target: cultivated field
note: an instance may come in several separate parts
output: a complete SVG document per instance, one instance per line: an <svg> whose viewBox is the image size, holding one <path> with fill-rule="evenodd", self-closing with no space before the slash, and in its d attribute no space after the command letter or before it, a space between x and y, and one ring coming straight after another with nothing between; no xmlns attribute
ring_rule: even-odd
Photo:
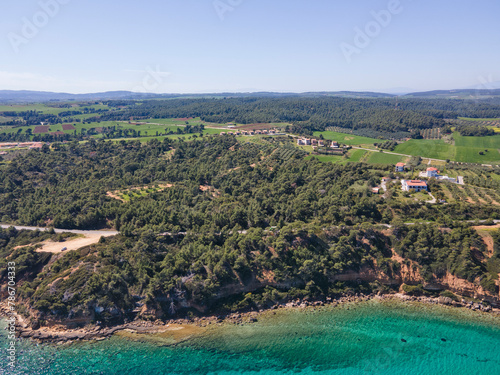
<svg viewBox="0 0 500 375"><path fill-rule="evenodd" d="M413 139L398 145L394 150L394 152L408 155L425 157L428 158L440 159L444 160L449 159L454 160L454 149L452 145L448 144L441 140L431 140L417 139Z"/></svg>
<svg viewBox="0 0 500 375"><path fill-rule="evenodd" d="M367 162L371 164L396 164L400 162L407 157L402 156L378 152L373 152L368 159Z"/></svg>

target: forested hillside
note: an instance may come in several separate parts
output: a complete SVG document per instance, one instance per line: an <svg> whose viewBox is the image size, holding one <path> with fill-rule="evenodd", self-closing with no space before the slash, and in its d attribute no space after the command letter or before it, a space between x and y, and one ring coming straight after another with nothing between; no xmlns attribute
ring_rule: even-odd
<svg viewBox="0 0 500 375"><path fill-rule="evenodd" d="M164 101L125 102L107 103L111 105L128 105L127 110L122 112L109 112L102 115L102 120L128 120L131 116L135 118L162 118L196 116L201 117L203 121L221 123L234 121L240 123L285 122L294 123L296 132L320 130L333 126L354 129L370 129L374 132L379 131L411 131L443 126L445 118L452 119L459 116L470 117L500 117L500 102L494 99L477 102L466 100L434 100L385 98L381 99L361 99L326 97L324 98L250 98L204 99L189 100L183 99Z"/></svg>
<svg viewBox="0 0 500 375"><path fill-rule="evenodd" d="M31 235L11 229L0 231L2 255L0 262L0 278L6 278L6 261L14 261L19 267L20 296L25 301L23 311L37 321L64 319L78 324L99 321L109 324L135 318L169 318L188 313L197 314L218 310L226 311L268 306L291 297L321 298L339 293L384 291L391 285L438 281L450 275L478 285L485 295L496 296L500 257L497 233L492 252L465 220L500 218L498 206L488 205L478 206L463 202L445 205L430 205L374 195L370 191L390 169L359 164L337 165L304 159L300 153L290 153L273 144L240 144L232 137L207 137L190 142L166 140L162 142L98 142L58 144L51 150L30 151L0 169L0 212L4 222L35 225L52 225L65 228L97 228L114 226L122 232L118 237L102 239L98 244L51 257L34 250L37 233ZM420 219L431 223L411 226L402 223Z"/></svg>
<svg viewBox="0 0 500 375"><path fill-rule="evenodd" d="M421 218L432 219L439 215L443 220L489 218L498 213L494 206L490 208L459 205L436 206L402 205L397 201L385 200L377 195L371 196L370 188L380 183L380 178L393 169L389 166L371 167L361 164L336 165L313 160L304 160L300 153L288 154L288 159L280 157L279 149L271 144L239 144L234 137L214 137L189 142L165 140L161 142L154 140L145 145L137 141L120 143L100 142L56 144L53 150L33 151L17 158L0 170L0 215L3 221L27 225L51 225L62 228L91 229L112 226L127 233L146 228L161 232L232 228L237 225L242 228L280 226L298 221L349 225L366 222L389 222L396 212L403 219ZM157 191L132 199L126 204L109 196L108 192L135 186L155 186L170 183L173 187Z"/></svg>
<svg viewBox="0 0 500 375"><path fill-rule="evenodd" d="M37 125L41 123L55 124L70 122L99 123L105 121L122 121L150 119L190 118L194 117L208 123L224 124L230 122L242 124L269 123L279 123L292 124L292 132L300 134L309 134L313 131L322 131L330 127L342 129L347 132L365 136L391 138L391 134L400 139L417 135L421 130L444 127L447 120L463 117L472 118L500 118L500 100L496 98L479 100L449 99L385 98L351 98L320 96L298 96L284 97L250 96L248 97L195 98L160 100L109 100L104 102L82 103L74 109L68 103L57 104L51 103L47 111L29 110L18 111L11 110L0 112L0 117L5 117L3 124L17 126ZM22 135L8 132L2 138L13 140Z"/></svg>

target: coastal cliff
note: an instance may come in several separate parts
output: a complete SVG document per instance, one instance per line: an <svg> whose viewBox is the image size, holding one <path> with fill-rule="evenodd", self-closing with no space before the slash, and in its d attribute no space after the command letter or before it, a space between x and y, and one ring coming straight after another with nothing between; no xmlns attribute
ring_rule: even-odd
<svg viewBox="0 0 500 375"><path fill-rule="evenodd" d="M434 231L424 227L380 229L334 228L320 232L293 230L265 234L261 232L231 235L252 248L247 259L233 263L223 263L223 269L208 265L198 267L196 272L192 266L189 274L174 278L176 282L169 287L158 285L154 291L141 288L140 275L130 266L137 252L118 248L119 244L128 243L132 250L137 246L118 236L70 253L49 255L20 247L9 257L18 264L29 261L31 266L21 273L17 283L19 290L17 305L18 321L21 331L38 332L55 327L73 330L87 327L76 336L81 338L113 333L115 327L128 327L142 321L174 321L178 319L198 319L205 316L229 316L234 312L257 311L295 301L295 305L308 304L359 295L393 295L399 293L415 298L430 298L440 303L451 304L487 311L500 306L498 277L491 282L484 282L489 274L476 275L468 267L443 269L438 265L433 269L420 260L428 260L430 253L413 253L414 248L405 241L412 236L426 237L433 241L446 239L447 234L460 235L463 239L459 255L467 256L465 260L476 267L492 268L491 262L498 252L497 237L481 237L468 228ZM128 262L128 278L102 272L110 269L109 249L115 249L110 255L121 267ZM8 296L5 284L0 290L3 301ZM305 258L297 262L300 252ZM158 271L165 272L166 264ZM30 333L30 337L39 337L35 333Z"/></svg>

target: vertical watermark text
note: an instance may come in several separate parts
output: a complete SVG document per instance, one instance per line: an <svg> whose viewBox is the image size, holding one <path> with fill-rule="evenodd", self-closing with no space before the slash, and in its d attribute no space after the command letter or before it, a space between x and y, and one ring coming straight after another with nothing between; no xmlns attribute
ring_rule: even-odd
<svg viewBox="0 0 500 375"><path fill-rule="evenodd" d="M6 350L8 354L7 359L7 366L12 369L14 369L16 365L16 319L16 267L15 262L8 262L8 276L7 274L8 282L8 286L7 290L8 294L7 301L8 316L7 321L8 327L7 325L8 337L7 346Z"/></svg>

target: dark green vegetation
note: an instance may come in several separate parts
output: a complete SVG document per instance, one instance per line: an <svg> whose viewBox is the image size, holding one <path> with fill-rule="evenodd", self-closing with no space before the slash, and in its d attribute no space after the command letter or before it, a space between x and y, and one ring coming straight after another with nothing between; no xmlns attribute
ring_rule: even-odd
<svg viewBox="0 0 500 375"><path fill-rule="evenodd" d="M355 156L352 161L360 160L371 164L383 163L389 164L401 161L408 155L481 164L496 164L500 162L500 135L494 136L498 122L493 121L500 113L500 98L483 99L479 101L450 99L394 98L389 97L369 98L354 98L312 95L271 96L262 95L206 98L172 98L168 100L114 100L73 103L58 102L42 104L0 106L0 142L39 141L43 142L82 141L93 139L138 139L144 142L157 137L161 142L164 138L183 138L187 140L228 131L227 124L249 125L257 127L280 128L282 132L300 135L312 135L334 140L342 144L368 146L376 144L382 149L403 154L399 157L393 156L368 154L361 159L361 154ZM323 158L338 162L346 162L352 159L335 157ZM260 136L243 139L257 144Z"/></svg>
<svg viewBox="0 0 500 375"><path fill-rule="evenodd" d="M420 273L425 281L431 281L435 278L445 277L448 272L462 279L473 281L480 277L482 287L492 293L497 293L498 289L495 283L500 271L498 246L493 256L486 262L480 262L486 252L486 247L481 237L472 228L460 227L454 229L450 232L444 232L437 227L423 226L408 226L400 225L395 227L393 232L397 240L396 242L395 251L405 259L415 261L421 266ZM499 231L496 231L494 240L498 240Z"/></svg>
<svg viewBox="0 0 500 375"><path fill-rule="evenodd" d="M0 170L0 216L2 220L28 225L52 225L63 228L93 229L112 224L118 229L125 232L145 228L160 232L233 228L238 224L241 228L277 226L297 221L353 225L359 223L380 221L383 209L377 206L387 204L381 197L370 197L369 189L380 182L380 178L392 170L392 166L374 169L362 164L350 164L345 166L324 164L314 159L306 161L291 149L278 147L268 144L239 144L234 137L216 137L187 142L165 139L162 143L152 139L147 145L137 142L123 142L118 144L102 141L85 143L56 144L53 151L46 150L31 152L15 159ZM417 207L412 211L396 207L404 220L413 218L432 219L446 212L454 212L457 219L489 218L497 212L459 207ZM139 185L172 184L176 187L160 192L153 192L142 199L132 199L128 205L106 196L107 192ZM201 191L200 185L211 187L213 191Z"/></svg>
<svg viewBox="0 0 500 375"><path fill-rule="evenodd" d="M396 195L397 185L391 186L387 198L371 194L371 187L379 184L381 177L391 173L392 168L355 163L340 165L305 159L301 151L276 142L239 144L233 136L182 141L118 142L95 141L54 145L53 150L30 151L0 168L0 214L4 222L86 229L113 226L122 231L120 235L82 249L49 257L28 247L13 250L28 234L10 230L1 232L4 239L0 276L5 278L5 259L14 259L20 268L19 292L33 315L41 319L79 319L79 323L89 321L118 322L135 316L168 318L203 311L243 309L268 306L290 297L320 298L344 292L386 290L387 286L359 275L368 269L392 279L395 286L401 285L403 264L393 259L392 247L428 281L441 277L445 271L470 281L479 280L487 291L496 292L498 257L489 258L477 234L466 225L465 220L500 218L500 209L494 205L476 205L461 201L444 205L426 205L411 199L401 200ZM135 186L150 186L146 194L132 195L126 203L109 196L108 192L125 190ZM409 227L402 222L432 222ZM339 275L353 274L339 282ZM380 224L394 224L390 230Z"/></svg>
<svg viewBox="0 0 500 375"><path fill-rule="evenodd" d="M340 129L345 132L372 138L404 138L410 136L419 137L421 131L445 126L445 119L457 119L460 115L472 118L500 117L500 101L496 99L485 99L479 102L466 100L393 98L363 99L332 97L238 97L211 99L130 100L117 100L77 104L55 103L49 107L35 106L29 110L21 107L16 110L15 106L4 106L0 112L5 124L17 126L38 125L43 121L51 124L112 121L128 121L132 118L136 121L145 119L198 118L205 122L221 124L232 122L243 124L262 123L290 123L292 131L299 134L310 134L314 131L320 131Z"/></svg>
<svg viewBox="0 0 500 375"><path fill-rule="evenodd" d="M462 136L477 136L481 137L488 136L492 136L496 134L494 130L484 126L470 126L472 125L467 126L463 125L464 126L457 126L456 129L460 134Z"/></svg>
<svg viewBox="0 0 500 375"><path fill-rule="evenodd" d="M119 103L128 107L123 113L111 111L100 116L102 120L128 120L131 116L136 119L152 117L154 118L199 117L204 121L218 123L235 122L244 124L280 122L293 123L293 132L304 133L315 131L324 131L328 127L338 127L352 129L370 129L374 136L378 131L387 132L411 132L416 130L444 126L444 118L455 118L459 116L476 117L494 117L500 114L500 102L494 100L477 103L468 101L407 99L399 101L395 99L354 99L328 97L324 98L234 98L210 100L206 99L188 100L183 99L164 101L148 101L140 104L127 102Z"/></svg>

